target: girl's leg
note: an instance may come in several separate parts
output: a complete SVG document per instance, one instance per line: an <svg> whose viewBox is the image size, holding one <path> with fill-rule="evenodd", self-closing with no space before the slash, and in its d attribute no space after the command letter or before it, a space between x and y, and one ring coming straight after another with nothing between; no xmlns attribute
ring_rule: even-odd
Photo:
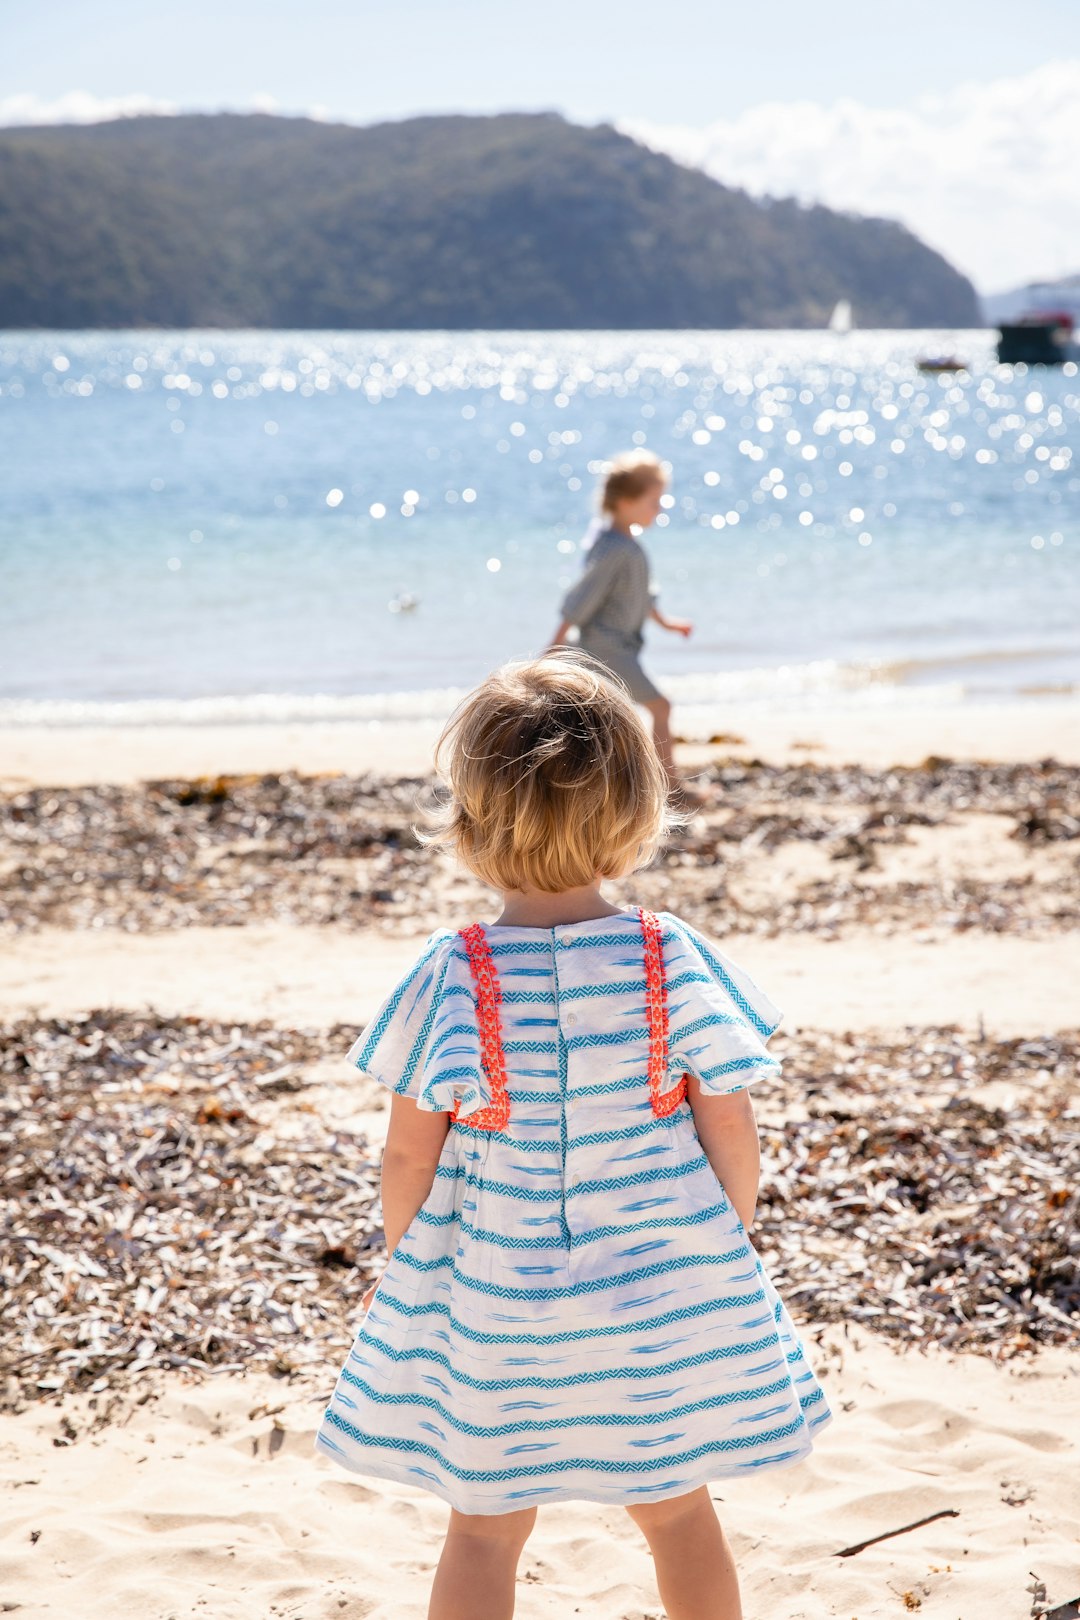
<svg viewBox="0 0 1080 1620"><path fill-rule="evenodd" d="M674 762L672 739L670 727L671 707L670 701L661 696L644 705L652 717L653 737L655 746L672 788L677 788L679 784Z"/></svg>
<svg viewBox="0 0 1080 1620"><path fill-rule="evenodd" d="M629 1507L627 1511L646 1537L655 1565L658 1590L669 1620L743 1620L735 1563L706 1486L685 1495L650 1504Z"/></svg>
<svg viewBox="0 0 1080 1620"><path fill-rule="evenodd" d="M451 1509L450 1523L434 1579L427 1620L511 1620L514 1612L516 1570L522 1549L535 1523L536 1507L500 1515L465 1515Z"/></svg>

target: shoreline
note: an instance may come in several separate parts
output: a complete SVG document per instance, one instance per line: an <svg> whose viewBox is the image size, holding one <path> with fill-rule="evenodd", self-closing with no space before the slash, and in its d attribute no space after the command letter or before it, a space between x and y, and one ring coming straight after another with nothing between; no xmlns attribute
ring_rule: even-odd
<svg viewBox="0 0 1080 1620"><path fill-rule="evenodd" d="M293 770L309 775L370 772L385 776L428 776L441 723L440 719L409 719L215 723L162 725L0 726L0 789L19 788L272 773ZM688 775L719 758L763 759L773 763L858 764L868 767L915 766L932 756L989 763L1030 762L1053 758L1064 764L1080 763L1080 698L1048 701L866 707L821 706L784 713L758 711L732 704L710 711L716 727L707 737L682 733L679 708L674 711L678 763Z"/></svg>

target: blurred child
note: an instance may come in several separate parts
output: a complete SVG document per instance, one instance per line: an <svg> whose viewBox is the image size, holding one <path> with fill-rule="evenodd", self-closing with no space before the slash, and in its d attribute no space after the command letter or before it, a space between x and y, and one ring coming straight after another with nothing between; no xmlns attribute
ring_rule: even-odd
<svg viewBox="0 0 1080 1620"><path fill-rule="evenodd" d="M635 700L651 714L654 743L675 795L691 800L695 796L684 789L675 771L670 724L671 705L643 670L640 662L644 623L649 619L665 629L689 637L694 627L689 620L665 617L657 605L657 588L651 583L648 557L633 531L650 527L658 516L668 481L659 459L646 450L619 455L610 465L601 492L601 526L585 552L584 572L562 601L562 619L553 638L553 646L564 642L571 625L579 628L579 645L621 680Z"/></svg>

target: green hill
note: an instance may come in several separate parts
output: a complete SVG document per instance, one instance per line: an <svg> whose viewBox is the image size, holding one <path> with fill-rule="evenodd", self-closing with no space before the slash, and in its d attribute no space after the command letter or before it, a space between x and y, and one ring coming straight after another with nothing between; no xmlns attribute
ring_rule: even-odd
<svg viewBox="0 0 1080 1620"><path fill-rule="evenodd" d="M696 328L821 326L838 298L850 298L859 326L977 325L980 313L971 284L900 225L781 202L762 203L638 145L608 127L580 128L553 114L428 117L361 128L257 115L148 117L87 126L0 130L0 327L229 326L327 328Z"/></svg>

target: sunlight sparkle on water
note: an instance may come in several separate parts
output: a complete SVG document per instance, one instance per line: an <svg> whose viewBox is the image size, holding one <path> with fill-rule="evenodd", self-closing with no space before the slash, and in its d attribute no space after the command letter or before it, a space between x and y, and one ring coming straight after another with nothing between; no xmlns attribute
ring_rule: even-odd
<svg viewBox="0 0 1080 1620"><path fill-rule="evenodd" d="M855 333L841 347L823 333L213 333L63 334L0 335L0 392L17 431L62 446L64 466L45 503L29 491L36 555L61 542L93 581L109 579L119 605L147 553L160 591L169 559L183 545L184 584L237 603L277 554L297 568L313 603L332 546L349 549L350 581L381 570L380 607L446 566L494 572L502 554L521 590L506 623L554 600L578 570L578 539L591 521L596 483L609 456L635 443L654 450L674 471L650 550L672 612L696 610L710 625L678 658L750 656L749 643L775 631L732 616L730 592L760 567L769 574L769 605L796 638L827 600L826 579L842 597L853 571L881 594L847 602L851 627L892 610L952 568L960 593L956 624L972 621L960 584L1012 571L1025 590L1070 559L1080 500L1074 445L1080 425L1075 365L1044 373L996 365L990 333ZM922 378L913 361L930 344L962 353L969 369L950 378ZM1014 598L1006 631L1039 635L1036 595ZM419 612L398 614L394 627L432 623L436 595L424 588ZM666 642L654 636L650 651L676 661ZM29 546L17 551L29 577L35 565ZM95 523L87 529L86 491L93 491ZM282 597L277 612L300 611L296 598ZM478 645L475 629L460 632L468 649ZM196 524L209 543L188 546ZM523 547L510 569L509 540Z"/></svg>

